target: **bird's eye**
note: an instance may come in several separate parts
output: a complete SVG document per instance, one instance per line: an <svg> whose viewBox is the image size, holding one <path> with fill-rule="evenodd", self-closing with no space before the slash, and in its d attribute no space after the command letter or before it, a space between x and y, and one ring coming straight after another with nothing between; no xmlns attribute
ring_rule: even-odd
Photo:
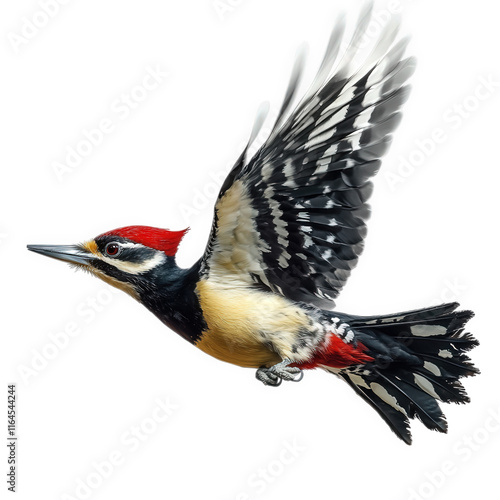
<svg viewBox="0 0 500 500"><path fill-rule="evenodd" d="M117 256L120 252L121 248L118 243L108 243L105 248L105 251L108 256L112 256L113 257Z"/></svg>

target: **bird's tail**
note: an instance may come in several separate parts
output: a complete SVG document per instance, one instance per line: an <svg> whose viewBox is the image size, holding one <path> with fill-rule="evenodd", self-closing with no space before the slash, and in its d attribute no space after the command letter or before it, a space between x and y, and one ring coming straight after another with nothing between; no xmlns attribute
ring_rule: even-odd
<svg viewBox="0 0 500 500"><path fill-rule="evenodd" d="M408 419L419 418L429 429L447 432L447 421L437 402L467 403L469 399L459 379L479 373L478 369L473 366L465 353L479 344L472 335L464 332L464 326L473 315L472 311L455 311L459 304L451 303L435 307L378 317L349 317L348 324L354 338L353 342L363 346L363 354L372 357L372 361L341 368L322 367L341 377L366 401L378 412L396 434L407 443L411 445L411 436Z"/></svg>

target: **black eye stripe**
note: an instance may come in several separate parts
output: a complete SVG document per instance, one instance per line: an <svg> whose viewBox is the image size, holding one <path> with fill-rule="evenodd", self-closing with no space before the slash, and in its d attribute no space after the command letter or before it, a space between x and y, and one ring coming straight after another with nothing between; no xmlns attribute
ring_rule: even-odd
<svg viewBox="0 0 500 500"><path fill-rule="evenodd" d="M138 247L130 248L124 247L120 253L119 259L132 263L140 263L150 259L154 257L157 252L153 249L142 247Z"/></svg>
<svg viewBox="0 0 500 500"><path fill-rule="evenodd" d="M134 263L140 263L152 258L156 255L157 251L151 248L145 247L125 238L114 236L107 236L95 238L95 240L102 255L111 259ZM115 254L108 253L107 250L111 244L117 244L120 248L119 252ZM135 246L128 246L131 244Z"/></svg>

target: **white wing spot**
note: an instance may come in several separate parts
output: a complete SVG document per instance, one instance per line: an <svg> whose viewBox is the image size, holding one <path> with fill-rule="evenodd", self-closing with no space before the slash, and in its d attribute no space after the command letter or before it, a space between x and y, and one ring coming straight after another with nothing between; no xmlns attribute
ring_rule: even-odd
<svg viewBox="0 0 500 500"><path fill-rule="evenodd" d="M370 386L371 390L381 399L392 407L406 416L408 416L404 408L403 408L398 404L397 399L393 396L391 396L383 386L377 383L371 383Z"/></svg>
<svg viewBox="0 0 500 500"><path fill-rule="evenodd" d="M428 380L424 377L418 374L414 374L415 383L423 390L430 395L439 400L442 400L439 396L435 391L434 387L429 380Z"/></svg>
<svg viewBox="0 0 500 500"><path fill-rule="evenodd" d="M319 163L313 174L314 175L320 175L328 172L329 162L326 163L320 164Z"/></svg>
<svg viewBox="0 0 500 500"><path fill-rule="evenodd" d="M330 249L328 249L321 255L323 259L327 260L331 258L332 256L332 250Z"/></svg>
<svg viewBox="0 0 500 500"><path fill-rule="evenodd" d="M374 109L373 107L370 107L365 109L358 115L354 121L354 125L353 123L355 129L360 129L365 127L369 124L370 118L372 114Z"/></svg>
<svg viewBox="0 0 500 500"><path fill-rule="evenodd" d="M354 334L352 330L349 330L346 335L344 340L349 343L354 339Z"/></svg>
<svg viewBox="0 0 500 500"><path fill-rule="evenodd" d="M268 181L270 177L273 172L273 169L271 165L267 164L265 164L262 169L261 171L262 179L266 182Z"/></svg>
<svg viewBox="0 0 500 500"><path fill-rule="evenodd" d="M431 372L432 373L437 376L441 376L441 372L439 368L433 363L426 361L424 361L424 368Z"/></svg>
<svg viewBox="0 0 500 500"><path fill-rule="evenodd" d="M356 374L352 373L348 373L349 378L351 379L354 384L360 387L363 387L367 389L370 389L365 380L360 376Z"/></svg>
<svg viewBox="0 0 500 500"><path fill-rule="evenodd" d="M453 354L448 350L444 349L440 349L438 353L438 357L439 356L443 358L452 358L453 356Z"/></svg>
<svg viewBox="0 0 500 500"><path fill-rule="evenodd" d="M324 152L324 157L330 156L336 153L338 149L338 143L336 143L332 145Z"/></svg>
<svg viewBox="0 0 500 500"><path fill-rule="evenodd" d="M291 160L287 160L287 161L283 170L283 172L286 178L289 179L293 178L295 169L294 168L292 163Z"/></svg>
<svg viewBox="0 0 500 500"><path fill-rule="evenodd" d="M288 259L290 258L290 254L288 254L285 250L280 256L278 260L279 265L283 268L285 268L289 267Z"/></svg>
<svg viewBox="0 0 500 500"><path fill-rule="evenodd" d="M412 335L421 337L425 337L437 335L444 335L447 331L446 327L438 325L416 325L411 327L411 331Z"/></svg>

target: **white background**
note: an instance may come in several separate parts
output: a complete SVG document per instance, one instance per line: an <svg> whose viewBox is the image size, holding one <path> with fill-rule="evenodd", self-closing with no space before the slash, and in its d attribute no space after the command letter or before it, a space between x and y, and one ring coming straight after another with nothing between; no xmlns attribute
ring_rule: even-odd
<svg viewBox="0 0 500 500"><path fill-rule="evenodd" d="M353 24L361 2L310 0L303 2L251 0L177 2L69 1L25 43L19 42L25 22L40 14L39 3L22 0L1 5L1 186L2 400L0 413L6 412L6 382L18 383L18 499L84 498L80 481L93 483L88 498L241 500L245 499L358 498L473 498L481 491L496 492L500 436L500 398L498 392L498 220L498 123L500 86L498 14L492 2L410 1L376 3L379 20L391 10L402 11L404 33L413 36L409 51L420 61L402 123L376 183L365 253L337 304L339 309L358 314L390 313L454 299L477 314L469 325L482 344L472 354L483 375L464 381L473 403L465 406L445 406L450 428L448 436L433 433L414 421L414 443L410 448L397 439L375 412L340 381L320 371L307 373L300 384L284 384L277 390L256 382L253 371L217 362L172 333L137 303L86 274L73 272L65 265L25 251L26 243L77 243L119 226L137 224L191 230L180 249L179 264L188 265L201 255L208 235L215 192L213 177L221 177L248 137L259 102L270 99L272 109L279 107L298 44L307 40L310 48L306 77L310 81L321 58L337 13L346 9ZM58 179L53 167L105 118L115 126L78 166ZM169 75L126 116L115 103L141 83L149 68L158 67ZM168 398L176 408L165 422L155 424L156 398ZM109 460L110 454L123 458L101 483L92 464ZM55 353L52 339L75 323L80 333ZM127 440L135 425L148 430L137 449ZM436 128L442 130L440 144L431 141ZM1 470L6 471L6 449L2 445ZM297 448L296 456L286 451L286 443ZM6 435L4 416L0 435Z"/></svg>

